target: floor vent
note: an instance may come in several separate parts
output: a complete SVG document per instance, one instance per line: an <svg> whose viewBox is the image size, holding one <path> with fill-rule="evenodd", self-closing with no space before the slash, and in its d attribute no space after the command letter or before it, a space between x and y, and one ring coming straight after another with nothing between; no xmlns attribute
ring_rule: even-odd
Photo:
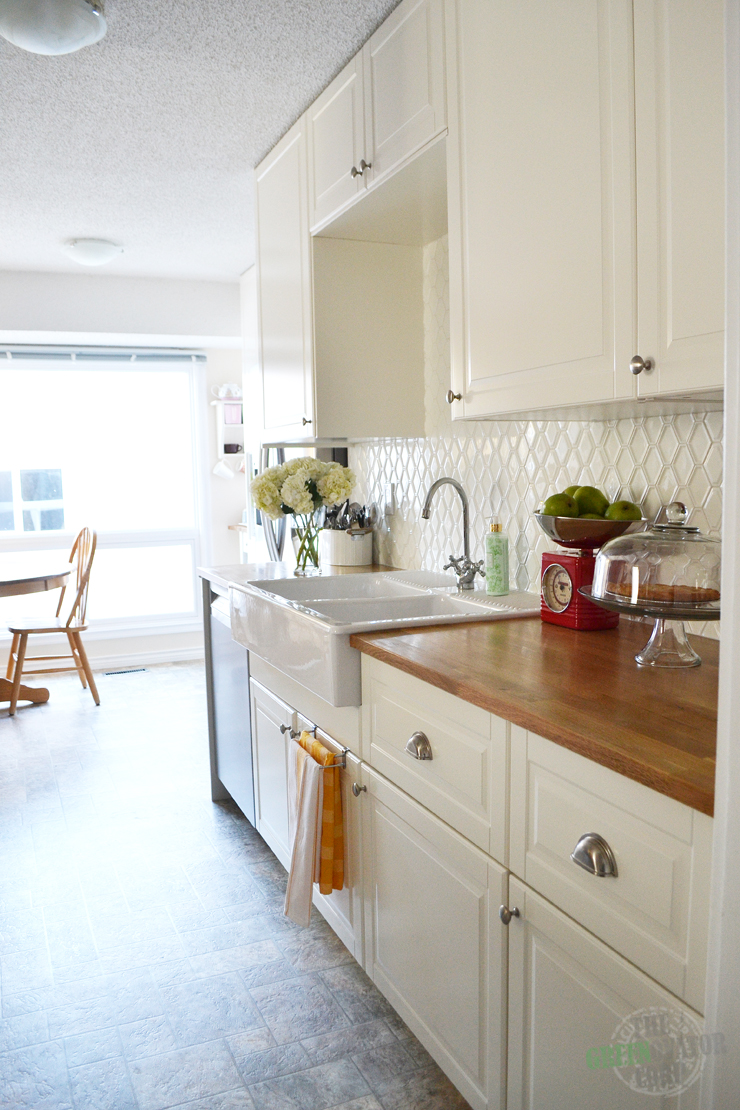
<svg viewBox="0 0 740 1110"><path fill-rule="evenodd" d="M137 668L132 668L112 671L103 673L107 676L136 673L143 672L147 671L145 667L139 667Z"/></svg>

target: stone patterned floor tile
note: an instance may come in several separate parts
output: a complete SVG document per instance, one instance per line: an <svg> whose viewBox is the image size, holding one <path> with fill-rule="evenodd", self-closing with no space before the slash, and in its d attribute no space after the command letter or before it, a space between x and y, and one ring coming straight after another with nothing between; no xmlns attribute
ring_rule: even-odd
<svg viewBox="0 0 740 1110"><path fill-rule="evenodd" d="M208 977L225 972L248 970L262 971L273 963L283 963L281 952L271 940L263 940L244 945L190 957L189 963L194 977Z"/></svg>
<svg viewBox="0 0 740 1110"><path fill-rule="evenodd" d="M394 1035L383 1021L378 1020L364 1025L356 1025L336 1033L330 1033L305 1039L301 1043L314 1064L324 1063L360 1052L368 1051L380 1045L398 1043Z"/></svg>
<svg viewBox="0 0 740 1110"><path fill-rule="evenodd" d="M383 1110L469 1110L469 1104L435 1064L408 1076L397 1077L379 1086L375 1093L383 1106Z"/></svg>
<svg viewBox="0 0 740 1110"><path fill-rule="evenodd" d="M174 1033L181 1046L195 1045L209 1039L227 1036L264 1025L263 1018L236 972L178 985L162 986L160 992Z"/></svg>
<svg viewBox="0 0 740 1110"><path fill-rule="evenodd" d="M331 936L317 938L310 936L288 940L279 939L278 944L286 959L299 971L320 971L346 964L355 964L354 958L340 939L333 933Z"/></svg>
<svg viewBox="0 0 740 1110"><path fill-rule="evenodd" d="M132 1083L140 1110L167 1110L180 1104L202 1099L210 1101L208 1097L244 1088L230 1052L222 1041L213 1041L208 1043L166 1054L133 1061L129 1065Z"/></svg>
<svg viewBox="0 0 740 1110"><path fill-rule="evenodd" d="M417 1065L397 1039L395 1043L389 1042L381 1044L362 1052L352 1054L351 1058L372 1089L376 1090L383 1084L400 1076L406 1076L418 1070Z"/></svg>
<svg viewBox="0 0 740 1110"><path fill-rule="evenodd" d="M299 972L283 958L279 958L273 961L253 967L239 970L240 977L248 989L297 977Z"/></svg>
<svg viewBox="0 0 740 1110"><path fill-rule="evenodd" d="M373 1094L349 1101L331 1109L333 1110L384 1110Z"/></svg>
<svg viewBox="0 0 740 1110"><path fill-rule="evenodd" d="M235 1059L241 1056L245 1056L255 1052L261 1052L276 1047L276 1042L266 1025L258 1028L227 1037L226 1042Z"/></svg>
<svg viewBox="0 0 740 1110"><path fill-rule="evenodd" d="M87 1064L94 1063L122 1055L122 1050L117 1028L109 1027L65 1038L64 1043L67 1065L70 1069Z"/></svg>
<svg viewBox="0 0 740 1110"><path fill-rule="evenodd" d="M17 1050L0 1056L0 1077L3 1105L14 1110L73 1110L68 1074L63 1046L59 1041L45 1043L45 1044Z"/></svg>
<svg viewBox="0 0 740 1110"><path fill-rule="evenodd" d="M254 1110L254 1102L246 1089L240 1089L209 1097L209 1098L181 1104L177 1107L172 1108L172 1110Z"/></svg>
<svg viewBox="0 0 740 1110"><path fill-rule="evenodd" d="M252 989L251 993L267 1025L273 1034L278 1044L283 1044L321 1033L336 1031L349 1025L346 1015L317 976L305 975L288 980Z"/></svg>
<svg viewBox="0 0 740 1110"><path fill-rule="evenodd" d="M266 1081L249 1087L256 1110L323 1110L370 1093L366 1082L351 1061L344 1059L290 1075Z"/></svg>
<svg viewBox="0 0 740 1110"><path fill-rule="evenodd" d="M174 1034L167 1018L164 1015L119 1025L118 1030L125 1059L135 1059L172 1051L179 1047Z"/></svg>
<svg viewBox="0 0 740 1110"><path fill-rule="evenodd" d="M358 964L348 965L321 972L320 977L346 1013L352 1022L367 1022L377 1018L392 1020L398 1017L393 1009Z"/></svg>
<svg viewBox="0 0 740 1110"><path fill-rule="evenodd" d="M272 1078L309 1069L313 1064L305 1051L299 1043L287 1044L262 1051L249 1053L243 1056L235 1054L232 1046L232 1053L242 1078L247 1086Z"/></svg>
<svg viewBox="0 0 740 1110"><path fill-rule="evenodd" d="M43 1042L49 1039L48 1021L45 1012L41 1011L0 1021L0 1054L16 1049Z"/></svg>
<svg viewBox="0 0 740 1110"><path fill-rule="evenodd" d="M126 1066L122 1059L116 1057L70 1069L70 1084L75 1107L79 1110L138 1110L136 1102Z"/></svg>

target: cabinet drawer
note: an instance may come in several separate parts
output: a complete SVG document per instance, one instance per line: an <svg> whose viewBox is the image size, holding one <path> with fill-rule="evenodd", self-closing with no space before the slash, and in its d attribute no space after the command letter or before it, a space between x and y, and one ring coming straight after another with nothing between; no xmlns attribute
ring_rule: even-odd
<svg viewBox="0 0 740 1110"><path fill-rule="evenodd" d="M514 725L511 729L511 782L510 867L515 874L660 983L702 1012L703 1005L712 827L711 818ZM577 865L570 858L581 836L595 833L608 843L616 863L617 876L599 877Z"/></svg>
<svg viewBox="0 0 740 1110"><path fill-rule="evenodd" d="M506 863L508 724L477 707L365 655L362 661L363 705L363 759L448 824L502 863ZM405 748L415 732L423 732L431 745L432 759L415 759Z"/></svg>

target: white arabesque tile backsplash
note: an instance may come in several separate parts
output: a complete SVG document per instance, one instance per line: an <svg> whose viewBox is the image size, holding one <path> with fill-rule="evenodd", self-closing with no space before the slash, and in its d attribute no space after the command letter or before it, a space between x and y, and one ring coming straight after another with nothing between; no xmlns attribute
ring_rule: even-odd
<svg viewBox="0 0 740 1110"><path fill-rule="evenodd" d="M622 496L641 504L646 517L653 517L661 505L680 498L692 509L691 522L710 534L721 536L723 413L709 412L592 422L543 420L454 422L444 396L449 386L450 356L447 237L423 248L423 278L425 351L425 438L410 439L376 439L352 445L349 460L358 477L358 498L379 505L380 517L376 532L376 561L407 569L439 569L449 554L463 552L460 500L450 486L439 490L429 521L420 518L424 497L432 482L445 474L462 482L470 500L472 558L483 557L483 539L491 512L498 512L510 542L511 585L523 589L538 589L541 552L555 547L541 532L532 514L542 499L574 483L598 485L612 501ZM386 519L382 514L387 484L395 483L396 514ZM693 630L714 636L717 627L696 625Z"/></svg>

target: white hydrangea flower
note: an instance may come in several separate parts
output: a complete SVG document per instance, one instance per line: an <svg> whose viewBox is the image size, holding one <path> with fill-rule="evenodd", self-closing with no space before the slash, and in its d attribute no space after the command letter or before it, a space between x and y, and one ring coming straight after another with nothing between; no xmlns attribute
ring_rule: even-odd
<svg viewBox="0 0 740 1110"><path fill-rule="evenodd" d="M343 467L339 464L331 464L327 472L317 482L318 491L322 498L324 504L328 506L336 504L346 500L350 495L356 481L354 473L348 468Z"/></svg>
<svg viewBox="0 0 740 1110"><path fill-rule="evenodd" d="M277 519L283 515L280 507L282 502L281 489L286 477L284 465L268 468L251 482L250 489L255 506L272 519Z"/></svg>
<svg viewBox="0 0 740 1110"><path fill-rule="evenodd" d="M281 495L283 503L289 507L297 514L306 514L314 512L314 501L307 484L312 476L307 467L297 470L286 478L282 486Z"/></svg>

